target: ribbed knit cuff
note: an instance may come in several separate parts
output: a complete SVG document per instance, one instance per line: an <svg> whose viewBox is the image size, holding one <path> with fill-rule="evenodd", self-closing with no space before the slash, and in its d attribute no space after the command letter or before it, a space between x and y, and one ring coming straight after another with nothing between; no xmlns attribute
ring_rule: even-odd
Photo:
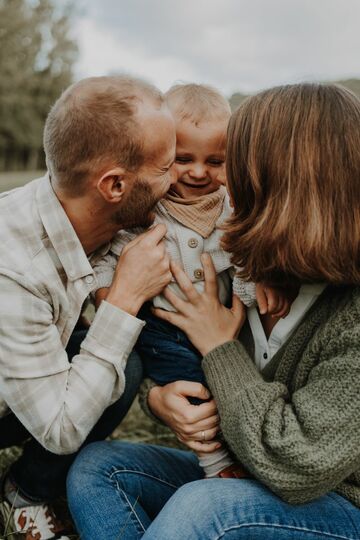
<svg viewBox="0 0 360 540"><path fill-rule="evenodd" d="M153 414L148 404L148 397L150 390L154 387L159 385L149 378L145 378L142 383L140 387L138 395L139 403L142 409L147 416L152 420L161 425L165 425L158 417Z"/></svg>
<svg viewBox="0 0 360 540"><path fill-rule="evenodd" d="M213 393L216 387L216 393L224 395L231 393L232 389L239 390L239 389L257 381L261 382L263 379L257 368L244 347L239 341L234 340L225 343L209 352L202 360L202 366L208 383Z"/></svg>
<svg viewBox="0 0 360 540"><path fill-rule="evenodd" d="M107 271L101 272L96 275L97 283L97 289L104 288L109 288L111 285L113 280L114 274L114 269L110 269Z"/></svg>

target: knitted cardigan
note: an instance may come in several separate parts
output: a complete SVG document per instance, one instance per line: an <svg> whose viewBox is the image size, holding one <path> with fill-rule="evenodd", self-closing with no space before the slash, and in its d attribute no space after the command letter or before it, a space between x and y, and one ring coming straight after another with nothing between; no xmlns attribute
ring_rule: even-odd
<svg viewBox="0 0 360 540"><path fill-rule="evenodd" d="M255 477L290 504L304 503L333 490L360 507L360 287L335 287L328 286L287 341L260 373L251 358L253 344L246 337L246 328L240 341L230 341L208 353L204 358L202 364L209 387L217 403L224 437L235 456Z"/></svg>

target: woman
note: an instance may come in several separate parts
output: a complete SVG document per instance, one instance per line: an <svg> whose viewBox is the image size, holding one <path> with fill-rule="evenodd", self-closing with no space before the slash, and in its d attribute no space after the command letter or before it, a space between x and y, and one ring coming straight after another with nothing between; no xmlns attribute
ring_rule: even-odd
<svg viewBox="0 0 360 540"><path fill-rule="evenodd" d="M248 99L232 116L228 132L227 179L234 212L225 232L224 245L232 254L233 263L243 268L242 277L283 287L295 298L289 316L283 320L259 315L255 308L246 311L237 301L230 310L219 304L211 261L204 257L206 291L199 296L182 270L173 264L174 274L188 301L181 300L170 292L164 293L177 309L177 314L156 310L157 315L181 328L204 356L202 365L220 416L222 435L249 478L204 480L193 454L147 445L132 445L118 442L97 444L85 449L72 470L68 481L70 506L82 538L181 540L216 538L267 540L360 539L360 302L360 138L360 101L348 91L334 86L302 84L271 89ZM150 390L148 400L153 412L166 422L190 448L205 451L217 443L205 443L216 431L217 417L213 401L199 406L185 405L184 395L204 393L204 389L190 383L174 384Z"/></svg>

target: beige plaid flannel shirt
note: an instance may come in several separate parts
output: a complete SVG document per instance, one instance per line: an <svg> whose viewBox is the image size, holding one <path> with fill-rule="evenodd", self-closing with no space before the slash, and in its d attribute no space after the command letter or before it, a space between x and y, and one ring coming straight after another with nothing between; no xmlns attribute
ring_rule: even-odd
<svg viewBox="0 0 360 540"><path fill-rule="evenodd" d="M77 450L106 407L118 399L124 390L124 370L126 362L144 323L106 302L102 302L78 355L69 362L65 348L80 314L84 302L90 293L98 288L93 266L108 248L97 251L88 259L73 228L51 186L50 179L46 176L0 196L0 416L5 415L9 407L33 436L47 449L56 453L71 453Z"/></svg>

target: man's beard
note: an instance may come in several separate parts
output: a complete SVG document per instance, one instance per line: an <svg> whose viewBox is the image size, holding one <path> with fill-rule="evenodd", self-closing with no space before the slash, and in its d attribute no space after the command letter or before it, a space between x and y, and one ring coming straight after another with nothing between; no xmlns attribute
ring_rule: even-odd
<svg viewBox="0 0 360 540"><path fill-rule="evenodd" d="M116 212L114 216L114 221L119 224L121 228L128 229L136 227L142 227L147 228L151 226L155 218L153 210L160 198L155 196L148 182L138 178L134 183L129 195L123 203L123 207Z"/></svg>

